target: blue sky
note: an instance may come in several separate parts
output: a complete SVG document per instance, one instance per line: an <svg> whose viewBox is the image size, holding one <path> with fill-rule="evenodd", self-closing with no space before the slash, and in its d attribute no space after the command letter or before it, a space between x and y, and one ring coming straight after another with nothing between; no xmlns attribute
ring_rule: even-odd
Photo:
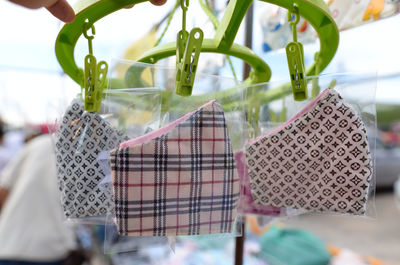
<svg viewBox="0 0 400 265"><path fill-rule="evenodd" d="M59 22L44 10L27 10L5 1L0 1L0 60L0 114L7 119L16 123L33 122L43 122L60 117L62 110L61 105L66 104L79 91L79 87L67 77L63 75L54 54L54 42L61 26ZM342 32L339 49L333 61L325 71L327 73L335 73L339 71L362 72L378 71L379 76L400 73L400 54L397 49L400 45L400 36L399 31L400 15ZM170 0L164 7L153 7L148 3L140 4L130 10L123 10L109 16L97 23L96 28L97 33L94 44L94 51L97 57L106 60L120 57L127 46L145 34L171 7L176 2ZM287 73L287 68L285 55L282 50L267 54L262 52L262 35L260 21L265 7L265 3L256 2L256 14L254 22L254 51L265 59L271 67L273 72L273 80L286 79ZM378 80L377 100L381 102L400 103L400 76L386 81ZM213 31L210 23L199 7L196 1L191 1L190 12L188 16L188 28L194 25L202 27L205 32L206 37L212 37ZM180 26L181 17L178 11L166 36L165 41L175 40L176 33ZM81 39L78 44L75 56L78 62L82 60L87 51L87 43ZM317 43L305 47L307 60L311 59L319 44ZM243 40L243 28L238 33L236 41L240 44ZM242 63L238 60L234 60L235 68L240 71ZM226 68L222 73L227 76L231 73Z"/></svg>

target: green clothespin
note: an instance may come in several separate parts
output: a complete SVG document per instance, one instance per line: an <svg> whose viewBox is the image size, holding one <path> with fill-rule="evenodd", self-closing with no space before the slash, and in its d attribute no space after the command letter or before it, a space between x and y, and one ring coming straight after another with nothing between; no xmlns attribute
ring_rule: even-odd
<svg viewBox="0 0 400 265"><path fill-rule="evenodd" d="M299 42L297 42L297 31L296 26L300 19L298 7L294 5L292 10L288 10L287 18L292 28L293 37L293 41L287 44L286 48L286 52L289 70L291 82L294 98L297 101L302 101L308 98L307 85L305 77L306 70L305 72L304 52L303 45ZM292 14L295 15L295 19L296 20L292 21Z"/></svg>
<svg viewBox="0 0 400 265"><path fill-rule="evenodd" d="M176 57L176 71L177 69L175 84L175 94L182 96L190 96L192 92L200 53L204 36L203 31L199 28L193 28L189 34L186 30L186 13L188 9L189 4L189 0L181 0L181 6L183 13L182 26L182 30L178 34L177 38Z"/></svg>
<svg viewBox="0 0 400 265"><path fill-rule="evenodd" d="M98 63L96 58L93 54L93 47L92 42L94 38L95 32L95 27L88 22L83 23L83 33L84 37L88 40L89 54L85 58L84 74L83 83L83 87L85 91L84 102L84 107L86 111L93 112L98 112L100 109L103 89L104 89L108 66L106 62L102 61ZM87 33L90 28L93 34L90 37Z"/></svg>
<svg viewBox="0 0 400 265"><path fill-rule="evenodd" d="M177 73L175 87L175 93L182 96L191 96L196 72L203 39L203 31L199 28L193 28L190 33L181 62L177 66Z"/></svg>

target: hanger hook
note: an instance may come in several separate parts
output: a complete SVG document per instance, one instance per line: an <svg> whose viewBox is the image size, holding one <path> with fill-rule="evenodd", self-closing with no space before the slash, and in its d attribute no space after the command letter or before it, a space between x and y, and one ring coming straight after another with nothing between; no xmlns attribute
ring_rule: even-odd
<svg viewBox="0 0 400 265"><path fill-rule="evenodd" d="M296 27L300 19L299 10L297 6L297 5L294 4L292 8L293 9L289 9L288 8L287 19L289 23L292 27L293 41L296 42L297 42L297 31ZM292 20L292 15L296 16L295 17L294 20Z"/></svg>
<svg viewBox="0 0 400 265"><path fill-rule="evenodd" d="M189 0L180 0L180 4L182 9L185 11L187 11L189 6Z"/></svg>
<svg viewBox="0 0 400 265"><path fill-rule="evenodd" d="M84 36L88 41L89 54L93 55L93 47L92 42L94 38L95 32L95 28L93 24L90 24L88 20L86 21L85 21L83 25L83 29L82 31ZM92 35L90 37L88 34L89 29L91 29L91 31Z"/></svg>
<svg viewBox="0 0 400 265"><path fill-rule="evenodd" d="M186 31L186 14L188 10L189 4L189 0L180 0L180 5L182 9L182 31Z"/></svg>
<svg viewBox="0 0 400 265"><path fill-rule="evenodd" d="M85 38L89 40L93 40L96 33L95 34L95 29L94 25L89 23L89 21L86 21L83 25L83 34ZM92 35L90 37L88 34L89 29L91 29L91 31Z"/></svg>
<svg viewBox="0 0 400 265"><path fill-rule="evenodd" d="M287 19L290 25L292 26L296 26L298 23L300 19L299 10L296 4L295 6L294 4L293 8L288 10ZM292 15L295 15L295 19L293 21L292 19Z"/></svg>

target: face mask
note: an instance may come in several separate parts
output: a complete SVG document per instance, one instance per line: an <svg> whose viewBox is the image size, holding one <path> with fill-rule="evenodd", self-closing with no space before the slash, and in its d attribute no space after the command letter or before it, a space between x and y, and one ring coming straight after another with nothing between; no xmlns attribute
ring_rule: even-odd
<svg viewBox="0 0 400 265"><path fill-rule="evenodd" d="M111 162L115 200L117 224L121 235L138 236L160 236L193 235L219 233L231 233L236 215L236 207L239 196L239 183L230 139L225 121L223 110L217 102L211 101L194 112L190 113L161 129L138 138L121 144L120 149L111 152Z"/></svg>
<svg viewBox="0 0 400 265"><path fill-rule="evenodd" d="M74 100L68 108L63 117L62 122L56 133L56 151L58 178L59 188L61 192L61 200L66 217L83 217L103 215L113 211L113 203L112 199L108 193L99 187L99 183L104 179L105 175L98 163L97 158L102 151L115 149L123 141L128 139L113 128L104 120L98 115L84 111L83 104L78 100Z"/></svg>
<svg viewBox="0 0 400 265"><path fill-rule="evenodd" d="M254 201L259 204L324 212L336 212L350 214L361 215L365 213L368 190L372 176L372 161L367 138L366 128L356 112L336 91L330 89L325 91L298 114L280 127L266 135L250 141L246 145L246 158L250 180L250 185Z"/></svg>
<svg viewBox="0 0 400 265"><path fill-rule="evenodd" d="M253 197L251 193L250 184L248 173L248 169L245 162L244 153L241 151L234 153L238 172L240 180L240 184L241 194L238 207L238 212L245 214L254 214L268 216L281 216L281 208L271 206L267 205L263 205L254 203Z"/></svg>

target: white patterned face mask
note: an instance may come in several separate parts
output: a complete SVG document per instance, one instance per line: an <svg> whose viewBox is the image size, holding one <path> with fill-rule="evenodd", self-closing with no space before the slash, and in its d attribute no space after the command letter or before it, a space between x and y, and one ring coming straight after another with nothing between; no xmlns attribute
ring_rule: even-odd
<svg viewBox="0 0 400 265"><path fill-rule="evenodd" d="M59 188L61 192L61 202L64 210L65 216L74 218L83 217L104 215L115 210L114 209L112 198L108 192L99 186L105 175L97 160L101 152L114 149L123 141L128 138L113 128L103 119L97 114L91 113L84 111L83 104L78 100L74 100L64 114L63 119L56 133L56 151L58 179Z"/></svg>
<svg viewBox="0 0 400 265"><path fill-rule="evenodd" d="M323 212L335 212L359 215L365 214L369 186L372 178L372 161L367 136L366 128L356 112L335 90L327 89L297 115L278 128L266 135L250 141L246 145L246 159L250 181L251 190L255 203L280 207L292 208Z"/></svg>

